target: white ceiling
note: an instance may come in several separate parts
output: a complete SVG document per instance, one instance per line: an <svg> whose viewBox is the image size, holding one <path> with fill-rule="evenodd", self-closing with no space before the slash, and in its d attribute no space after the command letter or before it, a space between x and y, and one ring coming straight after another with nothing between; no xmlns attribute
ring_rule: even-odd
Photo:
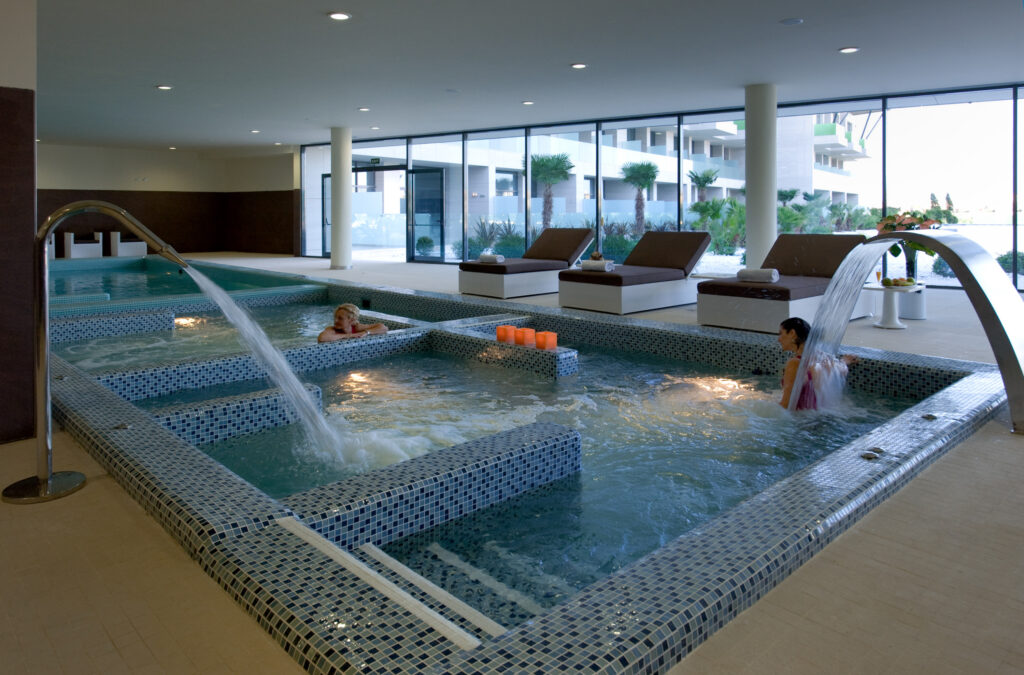
<svg viewBox="0 0 1024 675"><path fill-rule="evenodd" d="M38 0L38 136L51 143L209 150L246 149L328 141L330 126L350 126L356 139L741 106L745 84L776 83L779 102L1024 82L1024 0L720 0L713 2L650 0L253 0ZM333 9L352 13L351 21L337 23L326 18ZM851 44L862 50L846 56L836 50ZM780 19L804 18L802 25L784 26ZM586 70L571 70L573 61L589 64ZM154 87L165 82L175 86L167 93Z"/></svg>

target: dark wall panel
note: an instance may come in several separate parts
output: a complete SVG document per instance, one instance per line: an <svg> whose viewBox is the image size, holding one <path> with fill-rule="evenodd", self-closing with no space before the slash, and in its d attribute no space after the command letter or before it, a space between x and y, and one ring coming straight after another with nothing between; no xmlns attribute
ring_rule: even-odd
<svg viewBox="0 0 1024 675"><path fill-rule="evenodd" d="M4 308L0 315L0 398L0 443L34 436L34 265L35 181L35 93L29 90L0 87L0 286L4 291Z"/></svg>
<svg viewBox="0 0 1024 675"><path fill-rule="evenodd" d="M124 209L179 252L236 250L246 252L297 254L299 227L299 190L233 193L94 190L61 190L47 189L38 191L38 222L43 222L47 216L62 206L75 201L96 199L109 202ZM66 220L60 227L60 232L88 233L116 229L118 225L112 218L98 214L82 214ZM63 238L59 232L56 241L57 254L62 255Z"/></svg>

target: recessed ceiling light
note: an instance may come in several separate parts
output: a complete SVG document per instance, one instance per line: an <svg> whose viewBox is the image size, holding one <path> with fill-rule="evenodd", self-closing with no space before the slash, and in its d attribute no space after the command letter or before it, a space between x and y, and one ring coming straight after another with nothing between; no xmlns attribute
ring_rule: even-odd
<svg viewBox="0 0 1024 675"><path fill-rule="evenodd" d="M254 129L250 131L252 132L250 133L255 134L259 134L260 132L260 130Z"/></svg>
<svg viewBox="0 0 1024 675"><path fill-rule="evenodd" d="M371 108L367 107L361 107L357 109L360 112L369 112Z"/></svg>
<svg viewBox="0 0 1024 675"><path fill-rule="evenodd" d="M802 18L792 17L790 18L785 18L779 21L779 23L786 26L791 26L803 24L804 20Z"/></svg>
<svg viewBox="0 0 1024 675"><path fill-rule="evenodd" d="M276 146L280 146L283 144L280 142L275 142L274 145Z"/></svg>
<svg viewBox="0 0 1024 675"><path fill-rule="evenodd" d="M333 12L328 15L332 20L339 21L345 21L350 19L351 15L347 13L343 12Z"/></svg>
<svg viewBox="0 0 1024 675"><path fill-rule="evenodd" d="M173 150L171 151L178 149L174 146L170 146L169 149L169 150Z"/></svg>
<svg viewBox="0 0 1024 675"><path fill-rule="evenodd" d="M527 106L534 105L534 101L530 101L526 100L528 101L522 101L522 104Z"/></svg>
<svg viewBox="0 0 1024 675"><path fill-rule="evenodd" d="M843 54L850 54L858 52L860 48L853 46L848 46L839 49L838 51Z"/></svg>
<svg viewBox="0 0 1024 675"><path fill-rule="evenodd" d="M172 85L164 84L154 86L159 90L166 91L172 90L173 86Z"/></svg>
<svg viewBox="0 0 1024 675"><path fill-rule="evenodd" d="M373 130L380 130L380 127L378 126L371 126L370 129Z"/></svg>
<svg viewBox="0 0 1024 675"><path fill-rule="evenodd" d="M580 70L583 69L587 68L587 64L583 63L571 63L571 68Z"/></svg>

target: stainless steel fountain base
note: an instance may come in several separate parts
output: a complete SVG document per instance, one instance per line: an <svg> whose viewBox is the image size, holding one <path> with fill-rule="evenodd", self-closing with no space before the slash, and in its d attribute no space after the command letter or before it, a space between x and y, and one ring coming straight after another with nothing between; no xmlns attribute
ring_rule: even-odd
<svg viewBox="0 0 1024 675"><path fill-rule="evenodd" d="M42 481L36 476L29 477L11 484L3 490L2 497L3 502L24 504L51 501L69 495L84 486L86 479L83 473L72 471L53 472L48 481Z"/></svg>

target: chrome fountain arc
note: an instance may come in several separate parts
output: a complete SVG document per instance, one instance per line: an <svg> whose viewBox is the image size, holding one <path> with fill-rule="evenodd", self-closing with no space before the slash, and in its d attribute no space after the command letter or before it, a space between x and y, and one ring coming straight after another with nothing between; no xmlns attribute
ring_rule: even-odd
<svg viewBox="0 0 1024 675"><path fill-rule="evenodd" d="M79 472L65 471L54 473L52 469L52 420L50 390L49 347L49 325L48 250L50 237L59 225L68 218L83 213L99 213L112 217L143 241L158 254L185 269L189 265L173 249L122 208L104 201L84 200L68 204L54 211L40 226L35 235L35 352L36 475L18 481L6 487L2 494L2 501L12 503L34 503L53 500L67 495L81 488L85 482L85 476Z"/></svg>
<svg viewBox="0 0 1024 675"><path fill-rule="evenodd" d="M990 344L1005 386L1013 433L1024 434L1024 308L1024 300L992 255L975 242L959 234L938 230L887 232L868 240L850 252L833 277L816 314L796 381L798 385L804 382L806 365L819 354L836 354L861 286L883 252L897 240L914 242L934 251L947 263L956 275L976 312ZM790 398L794 403L800 395L796 389Z"/></svg>

